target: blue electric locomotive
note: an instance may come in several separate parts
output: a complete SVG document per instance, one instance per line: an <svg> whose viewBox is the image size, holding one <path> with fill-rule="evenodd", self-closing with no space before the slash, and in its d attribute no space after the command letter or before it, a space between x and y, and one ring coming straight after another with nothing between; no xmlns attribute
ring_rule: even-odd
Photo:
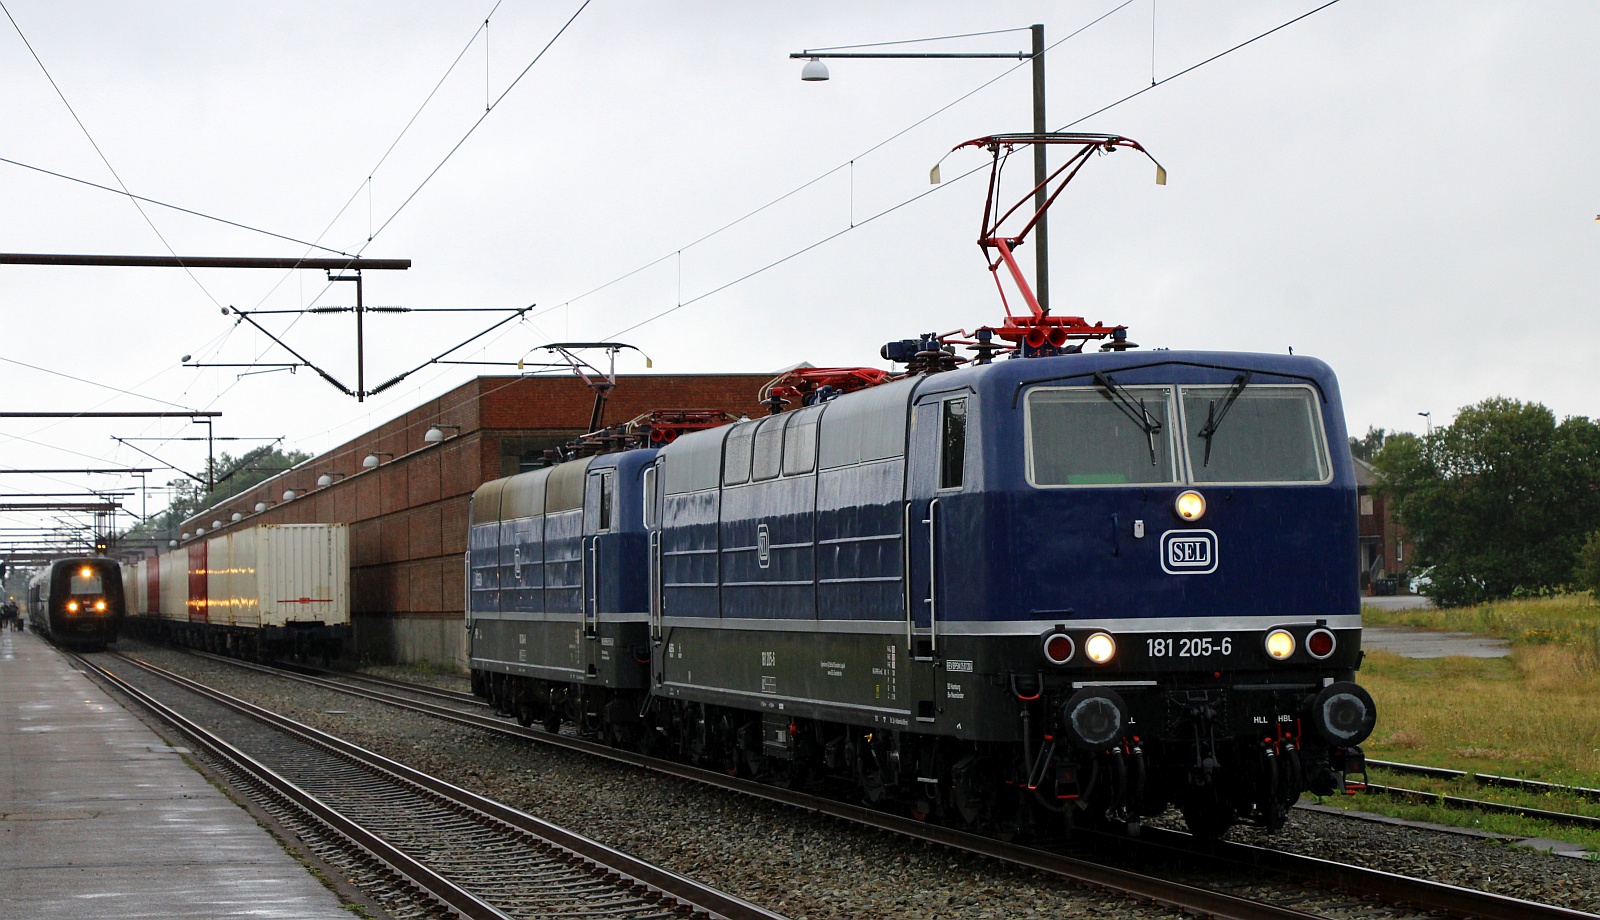
<svg viewBox="0 0 1600 920"><path fill-rule="evenodd" d="M1362 767L1358 746L1373 727L1373 702L1351 679L1361 657L1354 483L1335 377L1322 362L1306 357L1180 352L1117 353L1007 361L903 380L797 411L685 437L660 452L657 523L654 691L697 758L779 776L819 769L856 776L869 800L898 796L915 809L989 827L1021 822L1033 807L1133 820L1178 803L1196 831L1217 833L1242 816L1274 828L1303 789L1333 792Z"/></svg>
<svg viewBox="0 0 1600 920"><path fill-rule="evenodd" d="M1303 790L1329 794L1355 787L1376 706L1353 679L1361 660L1355 485L1337 384L1328 366L1308 356L1133 350L1125 329L1047 313L1034 299L1010 252L1027 235L1001 236L994 184L981 242L1008 269L1032 310L968 341L978 359L962 368L949 335L889 344L883 356L909 365L903 377L806 370L770 390L772 416L694 432L664 446L582 459L486 484L473 496L468 581L469 651L476 690L525 723L571 724L614 741L785 784L823 773L857 782L864 799L986 831L1033 833L1081 818L1132 823L1177 804L1194 832L1212 836L1245 819L1275 830ZM1109 136L1046 135L979 138L996 156L1033 143L1070 143L1081 149L1061 167L1069 180L1091 155L1139 145ZM1104 340L1101 354L1082 354L1088 340Z"/></svg>
<svg viewBox="0 0 1600 920"><path fill-rule="evenodd" d="M467 579L468 645L475 691L489 697L527 726L537 720L554 732L564 720L616 737L637 728L638 703L647 689L650 647L646 630L650 597L642 483L654 450L636 450L573 461L486 483L476 491L471 501Z"/></svg>

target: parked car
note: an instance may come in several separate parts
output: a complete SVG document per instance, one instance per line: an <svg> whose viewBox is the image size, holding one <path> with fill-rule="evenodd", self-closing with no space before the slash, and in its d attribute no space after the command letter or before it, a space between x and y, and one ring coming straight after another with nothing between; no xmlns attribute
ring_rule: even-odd
<svg viewBox="0 0 1600 920"><path fill-rule="evenodd" d="M1415 575L1411 577L1408 584L1409 592L1413 594L1420 594L1425 593L1425 589L1432 585L1431 573L1434 568L1430 566L1422 570Z"/></svg>

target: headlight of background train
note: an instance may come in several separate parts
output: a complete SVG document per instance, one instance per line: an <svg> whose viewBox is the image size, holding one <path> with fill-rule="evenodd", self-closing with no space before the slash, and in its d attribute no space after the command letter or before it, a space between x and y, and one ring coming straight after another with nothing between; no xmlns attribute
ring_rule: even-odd
<svg viewBox="0 0 1600 920"><path fill-rule="evenodd" d="M1295 356L1117 351L990 363L903 378L831 398L805 398L780 414L686 434L666 446L579 460L484 485L474 498L467 569L470 651L475 687L507 712L554 729L566 722L615 742L785 784L827 775L855 783L864 801L986 831L1057 833L1063 821L1133 822L1176 804L1197 833L1218 834L1240 819L1276 829L1302 790L1332 795L1365 771L1359 744L1373 731L1375 704L1352 679L1361 659L1355 489L1336 381L1322 362Z"/></svg>

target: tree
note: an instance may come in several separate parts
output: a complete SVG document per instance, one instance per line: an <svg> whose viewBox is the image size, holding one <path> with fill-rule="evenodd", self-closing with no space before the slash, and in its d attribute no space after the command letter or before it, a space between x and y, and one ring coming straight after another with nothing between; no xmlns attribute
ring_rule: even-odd
<svg viewBox="0 0 1600 920"><path fill-rule="evenodd" d="M1365 436L1359 439L1353 436L1349 438L1351 453L1355 458L1370 462L1374 459L1389 435L1385 429L1370 426Z"/></svg>
<svg viewBox="0 0 1600 920"><path fill-rule="evenodd" d="M1579 588L1592 591L1600 598L1600 529L1589 534L1577 556L1574 579Z"/></svg>
<svg viewBox="0 0 1600 920"><path fill-rule="evenodd" d="M1600 427L1586 417L1570 417L1559 423L1544 405L1495 397L1461 410L1452 424L1423 437L1407 434L1389 436L1375 459L1384 493L1391 497L1397 518L1416 543L1418 564L1433 566L1431 593L1443 606L1463 605L1566 584L1571 577L1577 552L1600 520Z"/></svg>
<svg viewBox="0 0 1600 920"><path fill-rule="evenodd" d="M235 458L224 452L216 460L216 488L208 493L202 484L190 478L176 479L167 484L175 491L166 511L151 516L150 520L132 528L126 535L132 537L161 537L178 527L182 522L197 513L249 489L282 471L289 469L310 459L311 455L298 451L283 452L272 445Z"/></svg>

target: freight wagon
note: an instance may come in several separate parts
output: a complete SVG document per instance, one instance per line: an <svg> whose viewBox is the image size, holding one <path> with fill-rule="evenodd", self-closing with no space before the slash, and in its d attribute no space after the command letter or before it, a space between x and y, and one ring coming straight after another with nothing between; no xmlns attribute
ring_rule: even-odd
<svg viewBox="0 0 1600 920"><path fill-rule="evenodd" d="M288 656L329 660L339 656L350 633L350 607L348 531L344 524L263 525L215 536L128 566L131 630L154 640L252 659Z"/></svg>

